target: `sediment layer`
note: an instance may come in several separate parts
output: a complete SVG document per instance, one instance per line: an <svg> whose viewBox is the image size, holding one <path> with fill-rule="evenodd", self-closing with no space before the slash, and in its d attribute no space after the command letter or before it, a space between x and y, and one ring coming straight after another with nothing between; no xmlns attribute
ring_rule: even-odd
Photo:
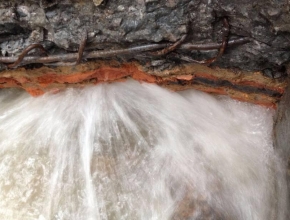
<svg viewBox="0 0 290 220"><path fill-rule="evenodd" d="M121 63L114 61L93 61L74 66L48 67L44 66L40 68L32 69L20 68L11 70L1 71L0 76L0 88L22 88L28 92L33 96L38 96L48 92L57 92L68 87L82 87L86 85L92 85L100 83L109 82L122 81L131 78L143 82L155 83L159 85L175 91L188 89L192 88L206 92L221 95L227 95L235 99L275 108L277 103L283 94L287 83L283 80L267 78L260 72L249 72L224 69L216 67L210 67L198 64L183 64L170 69L162 70L153 70L136 62L126 63Z"/></svg>

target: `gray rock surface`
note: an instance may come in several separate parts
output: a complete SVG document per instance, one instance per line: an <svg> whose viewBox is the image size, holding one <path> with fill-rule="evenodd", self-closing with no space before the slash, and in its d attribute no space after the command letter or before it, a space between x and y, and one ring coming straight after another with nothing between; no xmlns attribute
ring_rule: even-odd
<svg viewBox="0 0 290 220"><path fill-rule="evenodd" d="M274 130L275 142L275 144L281 152L281 153L285 160L286 160L290 159L290 86L288 86L278 106L278 109L276 114Z"/></svg>
<svg viewBox="0 0 290 220"><path fill-rule="evenodd" d="M133 1L123 0L105 0L101 1L85 0L13 0L9 1L0 0L0 47L2 56L16 56L31 43L42 42L46 46L45 42L50 41L54 43L56 48L61 48L68 52L77 50L85 31L88 31L88 44L86 49L106 49L121 48L148 43L175 42L187 33L186 42L204 44L210 42L221 42L222 38L221 33L222 25L221 18L227 17L230 25L230 33L229 38L233 39L244 36L249 37L252 41L246 44L228 48L225 53L214 65L229 68L237 68L245 70L264 70L266 75L277 78L286 73L282 67L290 60L290 3L286 0L192 0L137 0ZM153 60L163 60L172 65L183 61L173 55L155 58L144 56L134 56L121 57L121 59L136 59L144 63ZM185 54L199 60L214 56L218 51L185 51L177 50L178 54Z"/></svg>
<svg viewBox="0 0 290 220"><path fill-rule="evenodd" d="M276 148L285 162L287 167L287 173L288 195L288 201L290 201L290 87L289 85L284 94L284 95L278 106L278 109L276 113L274 128L274 144ZM288 218L290 218L290 209L288 213ZM288 86L289 84L290 79L288 76Z"/></svg>

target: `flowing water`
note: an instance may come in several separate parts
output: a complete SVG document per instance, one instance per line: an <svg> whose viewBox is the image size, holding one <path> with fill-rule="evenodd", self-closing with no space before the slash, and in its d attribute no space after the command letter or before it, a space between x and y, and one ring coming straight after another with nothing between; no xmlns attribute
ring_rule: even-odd
<svg viewBox="0 0 290 220"><path fill-rule="evenodd" d="M48 94L34 99L24 92L13 90L0 90L0 219L24 220L29 219L48 220L52 219L83 220L93 219L100 220L183 220L220 219L243 220L284 220L287 208L286 187L282 165L273 148L271 136L273 111L260 107L223 98L215 98L201 92L193 91L174 93L150 84L129 81L121 83L106 84L80 89L68 89L57 94Z"/></svg>

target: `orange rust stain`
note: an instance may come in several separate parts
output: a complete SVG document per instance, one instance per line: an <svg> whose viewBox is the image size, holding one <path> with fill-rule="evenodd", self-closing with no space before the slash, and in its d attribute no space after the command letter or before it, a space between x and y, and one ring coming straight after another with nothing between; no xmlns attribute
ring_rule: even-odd
<svg viewBox="0 0 290 220"><path fill-rule="evenodd" d="M47 91L52 91L59 88L63 89L69 85L62 84L70 84L74 87L83 87L87 84L96 84L104 82L109 82L124 81L129 77L141 82L156 83L165 87L177 90L181 90L192 87L205 92L221 95L228 95L235 99L251 102L269 107L277 106L273 103L279 99L271 97L266 98L262 95L253 96L243 92L233 93L226 87L213 87L202 85L196 85L191 82L196 77L208 79L213 81L226 80L233 84L250 86L256 88L266 88L283 94L284 90L283 86L284 84L277 81L266 80L258 76L241 75L231 74L231 72L220 73L219 71L216 72L212 69L188 68L178 67L173 70L172 69L155 73L143 69L143 67L137 63L130 63L122 64L115 62L89 62L72 68L57 68L55 69L49 68L33 70L33 74L26 75L28 73L19 69L15 72L8 71L9 77L0 77L0 87L6 88L9 87L22 87L33 96L38 96ZM178 80L183 80L184 84L180 85L177 84Z"/></svg>
<svg viewBox="0 0 290 220"><path fill-rule="evenodd" d="M225 89L223 88L218 88L206 87L203 87L199 88L199 90L207 93L211 93L219 95L227 95L227 93Z"/></svg>
<svg viewBox="0 0 290 220"><path fill-rule="evenodd" d="M0 78L0 83L3 84L8 82L14 79L8 78Z"/></svg>
<svg viewBox="0 0 290 220"><path fill-rule="evenodd" d="M91 78L91 77L94 73L94 71L88 71L90 72L81 73L69 74L63 75L59 75L55 78L55 82L62 83L78 83L86 80Z"/></svg>
<svg viewBox="0 0 290 220"><path fill-rule="evenodd" d="M44 94L45 92L43 90L36 88L24 88L28 93L34 97L36 97Z"/></svg>
<svg viewBox="0 0 290 220"><path fill-rule="evenodd" d="M115 67L101 67L95 70L84 72L79 72L71 74L62 74L62 75L55 73L49 73L38 77L33 81L39 85L44 88L51 84L56 83L68 83L70 84L81 83L87 80L91 80L94 83L102 82L113 81L124 79L127 77L131 77L136 80L150 82L155 82L157 77L149 75L144 72L140 71L135 65L124 65L117 68Z"/></svg>
<svg viewBox="0 0 290 220"><path fill-rule="evenodd" d="M194 77L191 75L179 75L175 77L177 78L176 79L180 80L184 80L189 81L193 79Z"/></svg>
<svg viewBox="0 0 290 220"><path fill-rule="evenodd" d="M2 77L0 79L0 84L3 84L3 87L18 87L20 83L16 80L12 78L8 78Z"/></svg>
<svg viewBox="0 0 290 220"><path fill-rule="evenodd" d="M140 71L136 72L134 72L132 76L133 79L140 81L151 83L155 83L157 80L157 78L155 76L146 74Z"/></svg>
<svg viewBox="0 0 290 220"><path fill-rule="evenodd" d="M114 81L125 77L130 76L130 73L126 71L121 68L117 68L101 67L100 69L96 70L95 71L92 78L95 78L99 80L104 82L109 81Z"/></svg>
<svg viewBox="0 0 290 220"><path fill-rule="evenodd" d="M57 76L57 74L55 73L47 73L49 74L45 74L41 76L37 77L36 82L43 85L48 85L55 82L55 80Z"/></svg>
<svg viewBox="0 0 290 220"><path fill-rule="evenodd" d="M129 72L132 78L138 81L142 81L150 83L155 83L157 81L157 77L153 75L151 75L139 69L136 65L132 64L125 64L120 67Z"/></svg>
<svg viewBox="0 0 290 220"><path fill-rule="evenodd" d="M23 76L19 76L15 78L17 79L16 80L20 83L22 84L31 82L32 81L28 78Z"/></svg>
<svg viewBox="0 0 290 220"><path fill-rule="evenodd" d="M258 101L256 102L252 102L255 104L265 107L275 109L277 109L277 105L273 103L260 102ZM244 102L246 101L245 99Z"/></svg>

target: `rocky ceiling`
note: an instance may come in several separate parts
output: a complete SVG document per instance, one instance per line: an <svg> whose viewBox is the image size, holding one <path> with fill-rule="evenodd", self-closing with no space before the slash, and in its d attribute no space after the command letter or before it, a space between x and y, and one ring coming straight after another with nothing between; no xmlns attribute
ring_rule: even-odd
<svg viewBox="0 0 290 220"><path fill-rule="evenodd" d="M0 63L0 79L2 87L8 87L13 84L23 88L28 88L36 94L46 91L52 84L43 86L40 82L34 80L41 74L83 74L86 68L93 72L91 62L97 62L96 66L106 64L108 68L115 68L117 62L118 66L131 65L146 74L154 77L155 82L179 89L183 86L205 87L215 93L232 94L232 90L237 91L239 95L231 95L243 100L249 99L244 97L259 94L266 95L271 98L270 104L277 103L286 85L285 81L290 55L290 3L286 0L165 0L138 0L134 1L118 0L16 0L7 1L0 0L0 46L1 50ZM40 50L32 50L26 54L21 54L28 46L39 44L46 53ZM74 83L100 82L97 77L89 77ZM74 66L79 63L78 72L69 67L64 71L63 66ZM202 73L210 77L198 78ZM237 82L246 82L243 88ZM195 63L204 63L202 68ZM168 82L170 76L176 80ZM81 44L84 48L80 57ZM213 91L222 88L223 92ZM275 90L269 92L269 86ZM211 73L222 73L217 76ZM17 60L22 55L23 60ZM261 76L255 77L258 72ZM204 62L212 59L212 62ZM23 79L18 78L22 75ZM255 100L260 98L251 98Z"/></svg>

